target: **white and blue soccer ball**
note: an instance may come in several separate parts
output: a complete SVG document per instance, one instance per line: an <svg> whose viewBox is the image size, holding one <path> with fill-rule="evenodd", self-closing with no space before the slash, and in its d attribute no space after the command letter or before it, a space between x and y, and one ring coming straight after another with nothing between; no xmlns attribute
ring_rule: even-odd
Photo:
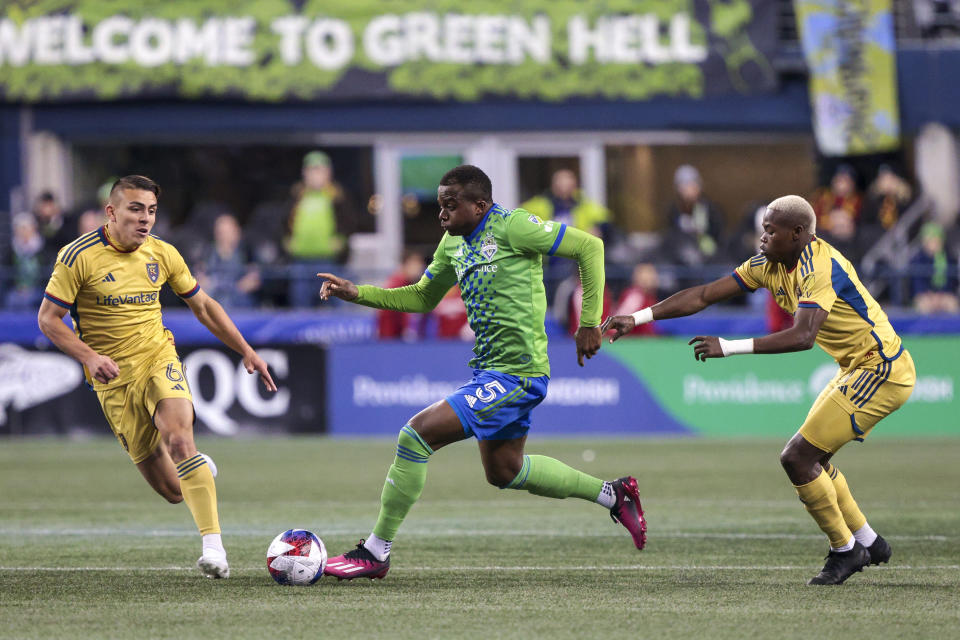
<svg viewBox="0 0 960 640"><path fill-rule="evenodd" d="M304 586L313 584L322 577L327 561L327 552L321 539L310 531L301 529L290 529L278 535L271 543L267 551L267 566L270 574L278 584Z"/></svg>

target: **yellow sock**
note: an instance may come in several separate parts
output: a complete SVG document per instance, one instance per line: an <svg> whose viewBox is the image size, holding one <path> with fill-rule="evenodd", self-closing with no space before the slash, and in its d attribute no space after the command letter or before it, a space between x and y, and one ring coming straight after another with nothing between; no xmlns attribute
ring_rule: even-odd
<svg viewBox="0 0 960 640"><path fill-rule="evenodd" d="M847 526L851 531L855 532L862 528L867 522L866 518L859 508L851 493L844 475L840 471L837 467L827 463L824 467L824 471L828 474L832 481L837 495L837 503Z"/></svg>
<svg viewBox="0 0 960 640"><path fill-rule="evenodd" d="M829 538L831 548L841 548L847 544L853 536L851 531L846 524L837 502L837 494L832 481L824 471L813 481L795 488L800 499L804 504L806 509Z"/></svg>
<svg viewBox="0 0 960 640"><path fill-rule="evenodd" d="M205 459L200 453L192 457L184 460L176 465L181 487L181 492L202 535L211 534L218 534L222 531L219 526L216 491L213 474Z"/></svg>

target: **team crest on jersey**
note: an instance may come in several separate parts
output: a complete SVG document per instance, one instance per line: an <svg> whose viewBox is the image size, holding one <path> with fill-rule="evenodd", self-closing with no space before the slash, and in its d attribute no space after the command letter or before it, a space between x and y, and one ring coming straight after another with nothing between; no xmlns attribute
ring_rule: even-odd
<svg viewBox="0 0 960 640"><path fill-rule="evenodd" d="M156 283L159 277L159 265L155 261L150 263L146 263L146 268L147 274L152 283Z"/></svg>
<svg viewBox="0 0 960 640"><path fill-rule="evenodd" d="M480 248L480 252L489 262L498 251L498 247L492 232L488 232L483 239Z"/></svg>
<svg viewBox="0 0 960 640"><path fill-rule="evenodd" d="M529 221L535 224L539 225L543 223L542 219L535 215L531 214L528 218Z"/></svg>

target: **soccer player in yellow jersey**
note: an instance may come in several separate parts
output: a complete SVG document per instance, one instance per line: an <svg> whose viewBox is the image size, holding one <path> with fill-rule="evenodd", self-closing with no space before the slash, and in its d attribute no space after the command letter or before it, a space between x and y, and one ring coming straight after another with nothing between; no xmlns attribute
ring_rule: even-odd
<svg viewBox="0 0 960 640"><path fill-rule="evenodd" d="M795 315L794 327L755 339L733 340L699 335L691 340L697 360L749 353L783 353L810 349L816 343L838 362L839 370L816 399L800 429L781 452L780 461L806 509L829 538L830 550L822 571L807 584L840 584L867 565L887 562L891 555L890 545L873 531L853 498L845 477L829 459L850 440L863 441L877 422L903 405L911 394L916 378L914 362L890 324L886 315L860 281L851 263L834 248L815 236L815 216L810 203L798 196L783 196L770 203L764 215L760 253L737 267L733 274L705 285L685 289L657 304L629 315L608 317L601 329L617 331L612 341L632 331L636 324L695 314L710 305L761 287L770 289L780 307Z"/></svg>
<svg viewBox="0 0 960 640"><path fill-rule="evenodd" d="M96 392L111 429L152 488L171 503L186 502L202 536L202 555L197 563L205 577L228 578L229 568L220 535L214 478L216 470L211 459L196 450L192 429L195 416L190 391L170 333L163 326L158 292L165 281L188 305L200 322L225 344L241 354L248 373L257 372L268 391L277 391L266 364L251 348L220 305L202 291L175 247L151 235L161 188L147 177L132 175L115 181L106 207L107 224L61 248L37 318L42 331L57 347L83 364L86 379ZM74 332L62 321L68 310L72 316Z"/></svg>

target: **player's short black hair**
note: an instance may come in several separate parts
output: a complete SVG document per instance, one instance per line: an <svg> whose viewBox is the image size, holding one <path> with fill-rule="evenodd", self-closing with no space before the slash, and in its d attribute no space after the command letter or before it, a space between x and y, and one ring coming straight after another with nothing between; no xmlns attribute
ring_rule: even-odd
<svg viewBox="0 0 960 640"><path fill-rule="evenodd" d="M159 185L151 179L145 176L139 175L129 175L120 178L115 181L110 191L110 197L119 190L126 190L128 189L149 191L153 193L159 201L161 190Z"/></svg>
<svg viewBox="0 0 960 640"><path fill-rule="evenodd" d="M460 185L463 189L464 195L471 199L482 200L492 204L492 184L490 178L478 167L471 165L460 165L446 172L439 182L440 186Z"/></svg>

